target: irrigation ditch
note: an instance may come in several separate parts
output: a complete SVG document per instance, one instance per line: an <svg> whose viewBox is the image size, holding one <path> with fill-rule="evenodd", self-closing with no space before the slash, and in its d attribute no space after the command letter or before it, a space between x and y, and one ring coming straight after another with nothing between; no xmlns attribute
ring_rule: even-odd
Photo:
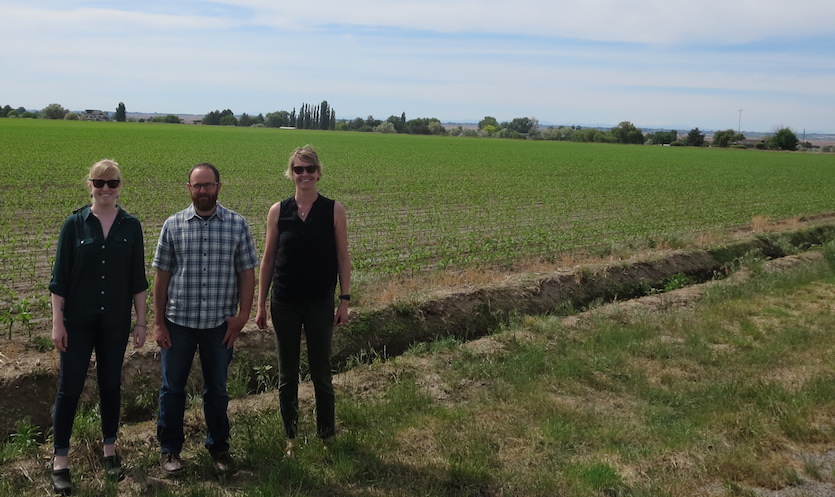
<svg viewBox="0 0 835 497"><path fill-rule="evenodd" d="M415 343L435 340L441 337L455 337L461 340L472 340L488 334L514 316L555 313L570 314L595 304L630 299L660 292L674 282L678 285L704 282L732 274L744 261L775 259L805 251L835 239L835 222L779 233L761 234L749 239L737 240L706 249L673 251L654 254L638 260L604 264L592 264L545 275L527 276L500 284L452 292L420 300L393 303L384 307L353 310L351 322L337 330L333 342L334 366L343 370L358 362L400 355ZM29 347L10 354L0 345L0 431L5 437L14 431L16 422L26 418L45 433L51 424L50 411L54 399L58 368L58 355L56 351L39 352ZM138 422L153 419L160 377L158 348L150 341L142 349L129 351L125 359L123 387L124 422ZM252 393L274 384L276 368L275 339L271 330L262 331L249 324L237 342L233 371ZM91 403L96 399L95 372L92 364L82 402ZM199 387L199 367L194 366L191 381L195 392Z"/></svg>

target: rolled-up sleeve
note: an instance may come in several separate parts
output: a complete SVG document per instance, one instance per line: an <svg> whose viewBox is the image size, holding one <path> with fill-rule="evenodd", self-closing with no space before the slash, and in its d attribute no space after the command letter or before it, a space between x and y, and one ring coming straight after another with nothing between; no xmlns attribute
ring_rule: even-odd
<svg viewBox="0 0 835 497"><path fill-rule="evenodd" d="M71 277L74 255L74 224L71 218L67 218L64 222L60 231L57 246L56 254L53 266L52 277L49 286L50 292L59 296L66 297L68 293Z"/></svg>

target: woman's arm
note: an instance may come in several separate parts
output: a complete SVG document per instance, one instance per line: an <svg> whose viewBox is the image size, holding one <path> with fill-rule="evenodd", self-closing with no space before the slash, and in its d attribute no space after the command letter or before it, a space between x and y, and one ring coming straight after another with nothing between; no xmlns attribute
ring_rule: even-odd
<svg viewBox="0 0 835 497"><path fill-rule="evenodd" d="M52 339L56 349L61 352L65 352L68 344L66 329L64 323L64 297L51 292L52 316Z"/></svg>
<svg viewBox="0 0 835 497"><path fill-rule="evenodd" d="M133 299L137 322L134 328L133 333L134 348L141 348L145 343L147 336L147 311L146 307L147 291L143 291L134 295Z"/></svg>
<svg viewBox="0 0 835 497"><path fill-rule="evenodd" d="M266 302L269 292L270 285L274 274L275 268L274 268L279 235L278 221L280 214L280 202L272 205L268 213L266 233L264 250L259 270L257 308L255 321L259 329L265 329L267 325L267 319Z"/></svg>
<svg viewBox="0 0 835 497"><path fill-rule="evenodd" d="M337 254L338 271L340 290L340 295L346 295L350 294L351 280L351 265L350 256L348 248L347 219L346 213L344 208L339 202L335 202L334 207L334 225ZM337 309L334 316L334 324L338 326L347 322L349 318L348 309L348 301L340 299Z"/></svg>

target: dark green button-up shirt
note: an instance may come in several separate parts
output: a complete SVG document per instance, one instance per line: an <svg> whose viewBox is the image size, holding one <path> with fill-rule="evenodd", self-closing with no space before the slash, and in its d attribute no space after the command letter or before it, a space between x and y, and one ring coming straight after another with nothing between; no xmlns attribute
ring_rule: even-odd
<svg viewBox="0 0 835 497"><path fill-rule="evenodd" d="M51 292L64 298L64 318L66 326L85 327L99 321L102 327L129 327L133 296L147 289L148 285L145 273L144 241L140 223L137 219L120 208L108 235L104 237L100 222L92 213L89 205L73 212L64 222L59 236L52 278L49 287Z"/></svg>

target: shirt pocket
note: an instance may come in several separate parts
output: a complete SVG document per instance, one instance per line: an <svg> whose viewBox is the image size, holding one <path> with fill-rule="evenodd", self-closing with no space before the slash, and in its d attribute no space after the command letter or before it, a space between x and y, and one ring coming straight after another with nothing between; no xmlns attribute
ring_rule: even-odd
<svg viewBox="0 0 835 497"><path fill-rule="evenodd" d="M82 254L88 253L93 250L95 250L96 242L95 238L91 237L87 237L83 238L76 238L76 244L75 249L77 253Z"/></svg>

